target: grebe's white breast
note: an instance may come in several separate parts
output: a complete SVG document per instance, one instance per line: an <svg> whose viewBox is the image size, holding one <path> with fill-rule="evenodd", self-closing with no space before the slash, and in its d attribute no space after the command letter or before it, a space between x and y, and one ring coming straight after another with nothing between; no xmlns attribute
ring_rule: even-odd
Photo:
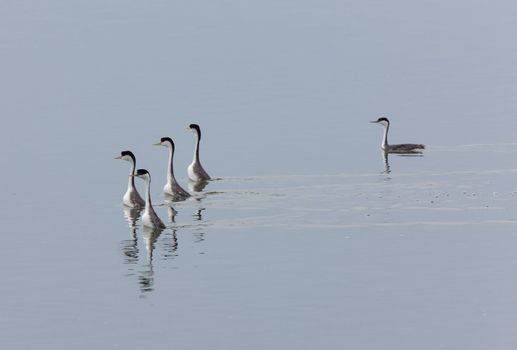
<svg viewBox="0 0 517 350"><path fill-rule="evenodd" d="M188 166L187 170L189 179L195 182L199 182L208 181L211 179L210 177L203 168L199 162L194 161Z"/></svg>
<svg viewBox="0 0 517 350"><path fill-rule="evenodd" d="M145 201L144 201L136 190L137 189L130 188L129 187L123 197L123 204L128 207L134 209L140 209L144 207L145 207Z"/></svg>
<svg viewBox="0 0 517 350"><path fill-rule="evenodd" d="M150 228L165 229L166 227L165 225L157 215L154 210L151 205L151 207L145 209L144 213L142 216L142 224L145 226Z"/></svg>

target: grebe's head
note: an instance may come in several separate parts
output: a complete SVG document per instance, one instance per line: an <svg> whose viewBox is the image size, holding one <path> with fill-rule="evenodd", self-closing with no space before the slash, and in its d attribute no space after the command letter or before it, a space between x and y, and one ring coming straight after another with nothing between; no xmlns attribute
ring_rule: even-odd
<svg viewBox="0 0 517 350"><path fill-rule="evenodd" d="M382 125L386 127L387 125L388 127L390 122L389 122L388 118L384 117L379 117L377 120L373 121L370 122L373 123L377 123Z"/></svg>
<svg viewBox="0 0 517 350"><path fill-rule="evenodd" d="M200 128L198 124L190 124L188 128L194 133L197 133L198 136L201 137L201 132Z"/></svg>
<svg viewBox="0 0 517 350"><path fill-rule="evenodd" d="M122 151L119 156L115 157L115 159L119 159L135 163L136 161L136 159L134 155L131 151L129 151L125 150L127 151Z"/></svg>
<svg viewBox="0 0 517 350"><path fill-rule="evenodd" d="M168 147L172 147L174 150L174 143L172 139L168 137L162 137L159 142L154 145Z"/></svg>
<svg viewBox="0 0 517 350"><path fill-rule="evenodd" d="M134 175L132 175L132 176L141 178L145 180L151 179L150 178L150 173L145 169L139 169L137 170L136 170Z"/></svg>

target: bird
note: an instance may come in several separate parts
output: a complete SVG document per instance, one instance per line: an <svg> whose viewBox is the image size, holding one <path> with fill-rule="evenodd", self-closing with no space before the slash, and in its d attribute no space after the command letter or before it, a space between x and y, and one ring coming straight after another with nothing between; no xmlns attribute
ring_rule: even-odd
<svg viewBox="0 0 517 350"><path fill-rule="evenodd" d="M127 161L131 163L131 171L129 177L127 190L123 198L123 204L130 208L142 208L145 206L145 202L140 195L136 189L133 176L136 168L136 159L134 155L131 151L126 151L121 152L119 156L115 157L115 159L119 159Z"/></svg>
<svg viewBox="0 0 517 350"><path fill-rule="evenodd" d="M152 206L150 193L150 189L151 177L149 172L145 169L138 169L133 176L138 177L142 179L146 182L146 194L145 207L144 212L142 216L142 222L144 226L154 229L162 230L166 228L165 224L161 220L155 212Z"/></svg>
<svg viewBox="0 0 517 350"><path fill-rule="evenodd" d="M425 145L421 144L396 144L392 145L388 144L388 132L390 124L388 118L384 117L380 117L376 120L370 123L376 123L380 124L384 126L384 131L382 143L381 148L384 152L393 153L421 153L424 148L425 150Z"/></svg>
<svg viewBox="0 0 517 350"><path fill-rule="evenodd" d="M192 132L196 134L196 142L193 160L191 164L188 167L188 175L189 179L195 182L205 182L211 180L211 178L206 172L203 168L200 162L199 157L199 145L201 137L201 131L199 125L195 124L189 124L189 128Z"/></svg>
<svg viewBox="0 0 517 350"><path fill-rule="evenodd" d="M176 180L174 175L173 164L173 160L175 148L175 145L172 139L168 137L162 137L160 141L154 145L167 147L169 149L169 153L167 173L167 182L163 189L165 193L173 197L177 200L184 200L191 196L190 194L180 186Z"/></svg>

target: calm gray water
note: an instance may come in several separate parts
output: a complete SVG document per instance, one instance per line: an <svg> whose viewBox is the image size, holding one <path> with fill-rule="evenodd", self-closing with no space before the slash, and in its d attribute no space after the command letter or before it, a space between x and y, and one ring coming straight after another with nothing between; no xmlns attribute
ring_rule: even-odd
<svg viewBox="0 0 517 350"><path fill-rule="evenodd" d="M3 191L0 201L2 232L0 302L0 341L4 349L171 349L464 349L514 349L517 345L517 144L517 41L517 3L470 1L259 1L255 2L221 1L88 1L59 2L41 1L0 1L0 156ZM194 138L184 127L194 121L204 129L201 154L204 167L217 179L193 199L174 204L175 216L160 193L165 181L166 150L151 146L165 135L176 140L176 172L181 183L186 186L186 168L192 157ZM126 186L128 163L112 160L123 149L133 150L139 163L153 174L152 189L156 210L169 227L158 237L129 222L120 201ZM392 118L391 142L421 142L429 145L423 157L389 156L390 174L379 151L382 128L367 122L383 114Z"/></svg>

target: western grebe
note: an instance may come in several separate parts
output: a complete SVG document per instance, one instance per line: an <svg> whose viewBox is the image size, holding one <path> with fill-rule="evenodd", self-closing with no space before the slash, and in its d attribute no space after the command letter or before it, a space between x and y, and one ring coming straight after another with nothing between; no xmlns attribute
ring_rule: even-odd
<svg viewBox="0 0 517 350"><path fill-rule="evenodd" d="M196 135L196 143L193 161L188 168L188 177L193 181L198 182L207 181L211 179L210 177L203 168L200 162L199 157L199 147L201 136L201 131L199 125L195 124L190 124L189 127Z"/></svg>
<svg viewBox="0 0 517 350"><path fill-rule="evenodd" d="M145 209L142 217L142 221L143 225L151 228L162 229L167 228L155 212L152 206L150 193L150 189L151 177L148 171L144 169L138 169L134 175L132 175L143 179L146 183L146 194Z"/></svg>
<svg viewBox="0 0 517 350"><path fill-rule="evenodd" d="M131 151L122 151L120 155L114 158L119 159L127 161L131 163L131 171L129 177L127 190L123 198L123 204L128 207L133 208L144 208L145 202L139 194L135 186L134 181L134 177L133 177L136 167L136 159L134 155Z"/></svg>
<svg viewBox="0 0 517 350"><path fill-rule="evenodd" d="M175 148L175 145L172 139L168 137L162 137L159 143L154 145L167 147L169 150L169 154L167 174L167 182L164 188L164 192L178 200L183 200L191 196L190 194L179 185L175 178L173 168L173 160Z"/></svg>
<svg viewBox="0 0 517 350"><path fill-rule="evenodd" d="M421 144L398 144L392 145L388 144L388 132L390 124L388 118L384 117L380 117L375 121L371 121L371 123L376 123L380 124L384 126L384 132L381 147L384 152L395 153L421 153L421 150L425 149L425 145Z"/></svg>

